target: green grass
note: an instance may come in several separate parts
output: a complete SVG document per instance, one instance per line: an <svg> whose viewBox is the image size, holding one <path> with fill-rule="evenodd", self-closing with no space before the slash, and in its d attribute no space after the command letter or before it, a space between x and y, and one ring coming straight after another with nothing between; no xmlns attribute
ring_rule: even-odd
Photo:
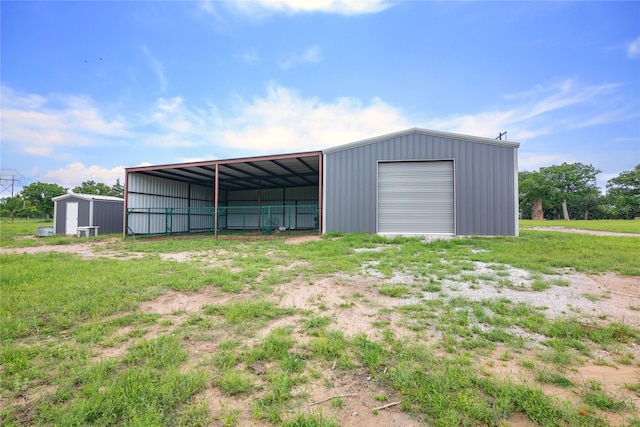
<svg viewBox="0 0 640 427"><path fill-rule="evenodd" d="M380 288L379 292L380 294L396 298L402 298L411 291L407 286L399 285L385 284Z"/></svg>
<svg viewBox="0 0 640 427"><path fill-rule="evenodd" d="M568 286L567 280L543 278L541 273L553 273L560 267L591 273L640 274L637 238L588 236L523 230L520 238L461 238L427 243L415 238L386 239L364 234L334 235L292 246L280 240L250 241L216 241L210 238L126 240L109 243L121 257L85 259L69 254L0 255L0 397L8 403L0 412L1 425L237 425L248 417L250 423L284 426L339 426L333 413L348 417L349 399L333 398L316 411L308 407L312 390L329 397L339 395L342 378L368 382L358 399L381 402L402 401L394 410L404 411L430 425L498 425L518 413L537 425L606 425L604 412L633 413L628 401L597 384L574 385L571 372L583 363L594 363L594 349L605 349L613 355L606 363L634 365L628 349L640 344L640 330L628 324L604 321L593 324L568 316L549 319L542 310L499 296L479 301L447 294L446 282L457 279L472 287L484 281L546 296L556 286ZM288 286L312 286L331 276L343 304L326 303L321 311L316 301L302 300L303 309L284 308L277 303ZM215 299L198 308L169 307L164 313L139 312L140 304L173 290L187 295L205 289L204 298ZM339 328L336 317L354 314L356 298L358 309L369 310L373 332L349 334ZM508 362L529 370L536 383L500 379L484 369ZM543 384L566 388L577 394L588 409L587 415L537 387ZM414 278L414 283L396 284L360 281L364 266L387 278L398 272ZM429 297L406 306L399 300L385 308L374 304L377 294L400 298L426 293ZM508 265L528 270L533 285L526 289L508 276ZM204 390L213 388L225 398L218 411L210 413ZM186 262L165 261L157 254L194 251L199 255ZM488 263L494 272L481 276L474 274L475 260ZM537 346L524 355L529 333L537 335ZM134 251L147 254L131 261L124 256ZM629 393L637 389L637 381L626 386ZM36 395L26 406L17 403ZM363 248L378 248L374 251L356 251Z"/></svg>
<svg viewBox="0 0 640 427"><path fill-rule="evenodd" d="M519 220L520 228L545 227L560 227L576 229L629 233L640 234L640 221L636 220L590 220L586 221L582 220L572 220L568 221L560 220Z"/></svg>
<svg viewBox="0 0 640 427"><path fill-rule="evenodd" d="M122 237L122 234L107 234L85 238L78 238L74 236L68 236L57 235L41 237L36 236L38 227L53 227L53 220L48 221L42 220L30 220L18 218L12 221L9 218L8 222L0 221L0 247L7 248L16 248L49 245L63 245L81 242L88 242L113 238Z"/></svg>

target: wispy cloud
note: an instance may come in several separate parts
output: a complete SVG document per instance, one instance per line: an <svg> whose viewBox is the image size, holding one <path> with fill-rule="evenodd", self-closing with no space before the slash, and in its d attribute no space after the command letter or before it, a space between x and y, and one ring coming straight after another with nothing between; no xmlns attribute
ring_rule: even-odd
<svg viewBox="0 0 640 427"><path fill-rule="evenodd" d="M150 62L150 65L159 82L161 93L167 90L168 84L168 80L165 75L164 68L162 64L151 52L147 47L143 45L142 50L148 58Z"/></svg>
<svg viewBox="0 0 640 427"><path fill-rule="evenodd" d="M322 58L322 53L320 48L318 45L314 45L303 50L299 52L295 52L287 56L282 58L277 61L278 66L285 70L290 69L299 65L306 63L317 63L321 62Z"/></svg>
<svg viewBox="0 0 640 427"><path fill-rule="evenodd" d="M613 109L603 110L604 100L621 88L619 84L582 85L572 79L566 79L550 85L537 85L526 91L503 95L504 107L470 114L456 115L429 120L426 124L430 128L490 137L496 135L501 131L508 130L510 139L524 140L557 131L626 120L632 117L624 107L617 106Z"/></svg>
<svg viewBox="0 0 640 427"><path fill-rule="evenodd" d="M40 95L20 93L7 86L2 86L2 104L0 114L0 121L2 129L1 143L14 146L18 150L28 154L43 156L51 155L60 147L91 146L106 138L124 137L129 134L127 123L119 116L109 119L105 118L103 113L90 99L80 96L53 96L46 98Z"/></svg>
<svg viewBox="0 0 640 427"><path fill-rule="evenodd" d="M639 36L628 45L627 50L627 54L629 58L634 59L640 57L640 36Z"/></svg>
<svg viewBox="0 0 640 427"><path fill-rule="evenodd" d="M324 13L331 13L345 15L353 15L377 13L385 10L392 6L391 2L387 0L307 0L303 1L299 0L261 0L257 1L242 1L232 2L229 4L233 9L250 16L261 17L269 13L282 13L286 14L309 13L319 12Z"/></svg>
<svg viewBox="0 0 640 427"><path fill-rule="evenodd" d="M243 62L252 65L258 63L260 60L259 56L255 51L251 50L242 53L236 56Z"/></svg>

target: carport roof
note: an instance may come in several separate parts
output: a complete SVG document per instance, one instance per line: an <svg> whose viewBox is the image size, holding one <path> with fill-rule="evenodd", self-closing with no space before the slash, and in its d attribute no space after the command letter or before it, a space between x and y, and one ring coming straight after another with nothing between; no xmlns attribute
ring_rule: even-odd
<svg viewBox="0 0 640 427"><path fill-rule="evenodd" d="M239 190L309 186L319 185L319 176L321 151L306 152L277 155L196 162L126 168L127 173L136 173L188 183L206 186L213 186L215 181L216 164L219 169L219 181L218 186L220 190Z"/></svg>

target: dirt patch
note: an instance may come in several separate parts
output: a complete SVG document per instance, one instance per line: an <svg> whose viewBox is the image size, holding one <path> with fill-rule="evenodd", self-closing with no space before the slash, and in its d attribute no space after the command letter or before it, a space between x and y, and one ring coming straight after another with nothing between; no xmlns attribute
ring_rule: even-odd
<svg viewBox="0 0 640 427"><path fill-rule="evenodd" d="M309 411L315 410L320 411L326 416L332 417L338 420L340 426L385 426L414 427L427 425L425 423L400 410L398 404L374 412L373 409L387 404L397 402L401 400L392 389L385 388L372 379L365 369L361 369L344 372L328 367L322 370L324 381L310 384L307 388L309 396L306 405ZM340 399L343 403L342 408L331 404L336 399ZM374 398L383 394L388 396L382 403Z"/></svg>
<svg viewBox="0 0 640 427"><path fill-rule="evenodd" d="M640 232L639 234L631 233L613 232L593 230L575 229L570 228L566 228L562 226L551 226L547 227L534 227L531 229L541 231L551 231L567 233L584 234L588 235L607 236L621 236L640 237Z"/></svg>
<svg viewBox="0 0 640 427"><path fill-rule="evenodd" d="M317 241L321 240L320 236L314 235L312 236L303 236L287 238L284 242L287 244L292 244L294 245L303 243L311 241Z"/></svg>
<svg viewBox="0 0 640 427"><path fill-rule="evenodd" d="M186 293L174 291L168 291L155 300L142 303L139 308L139 311L149 313L157 313L163 315L178 313L191 313L199 311L203 306L208 305L221 304L226 302L233 297L228 294L221 293L216 288L208 287L192 293Z"/></svg>

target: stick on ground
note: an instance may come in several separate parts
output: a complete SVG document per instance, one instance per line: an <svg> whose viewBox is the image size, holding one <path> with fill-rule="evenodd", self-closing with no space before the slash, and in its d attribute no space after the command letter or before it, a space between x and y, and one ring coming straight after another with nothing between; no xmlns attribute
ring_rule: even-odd
<svg viewBox="0 0 640 427"><path fill-rule="evenodd" d="M349 393L347 394L333 396L319 401L317 401L310 404L308 405L311 406L312 406L323 403L336 398L350 397L357 396L357 394Z"/></svg>
<svg viewBox="0 0 640 427"><path fill-rule="evenodd" d="M397 405L401 403L401 401L396 401L398 402L394 402L377 407L373 408L372 411L381 410L385 409L389 407Z"/></svg>

